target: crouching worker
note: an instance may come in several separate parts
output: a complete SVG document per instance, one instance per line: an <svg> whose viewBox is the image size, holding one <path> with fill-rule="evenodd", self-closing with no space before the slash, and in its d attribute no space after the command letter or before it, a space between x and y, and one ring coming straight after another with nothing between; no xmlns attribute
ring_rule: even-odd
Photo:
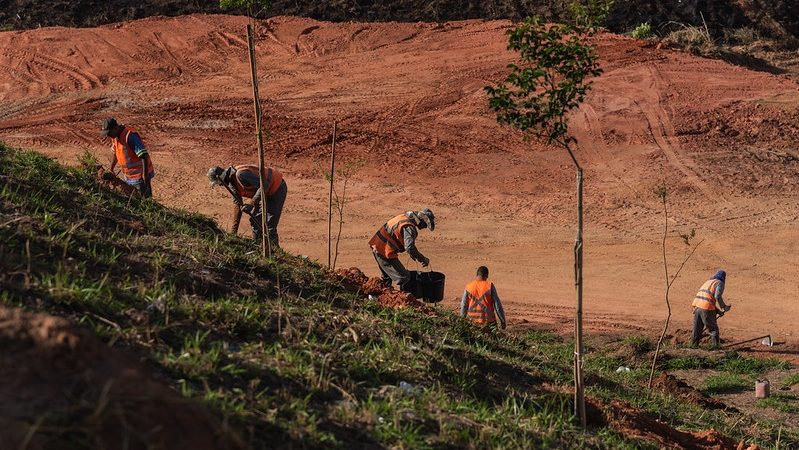
<svg viewBox="0 0 799 450"><path fill-rule="evenodd" d="M461 300L460 316L466 318L475 324L492 328L496 327L496 320L499 319L501 328L506 329L506 322L503 308L495 287L493 283L488 279L489 273L488 267L480 266L477 270L477 278L473 281L467 284Z"/></svg>
<svg viewBox="0 0 799 450"><path fill-rule="evenodd" d="M726 277L726 272L720 269L714 276L704 283L696 295L692 305L694 309L693 314L693 328L691 346L696 347L701 339L704 329L707 328L711 339L711 347L718 348L720 344L719 329L716 318L722 315L731 308L724 303L722 296L724 289Z"/></svg>
<svg viewBox="0 0 799 450"><path fill-rule="evenodd" d="M115 166L119 165L125 182L136 189L142 196L148 198L152 197L151 179L155 176L154 166L147 149L138 133L131 128L117 122L115 118L106 118L102 124L101 135L112 139L112 155L110 165L110 174L114 173Z"/></svg>
<svg viewBox="0 0 799 450"><path fill-rule="evenodd" d="M261 196L259 170L258 166L250 165L229 166L226 170L216 166L209 169L208 174L209 181L211 186L219 185L224 186L231 193L234 202L242 212L250 215L250 223L255 241L260 243L262 231ZM287 194L287 186L280 172L270 167L265 167L266 178L264 184L266 188L267 212L267 230L270 241L279 248L278 226ZM243 198L253 199L250 203L245 204Z"/></svg>
<svg viewBox="0 0 799 450"><path fill-rule="evenodd" d="M378 229L374 236L370 239L369 244L382 275L383 281L386 287L391 287L392 281L397 284L400 290L411 293L410 276L408 271L399 260L398 254L407 251L412 259L421 263L423 267L428 267L429 259L417 250L415 242L418 235L418 230L428 228L433 231L435 227L435 219L433 213L430 209L426 208L418 212L410 211L394 217Z"/></svg>

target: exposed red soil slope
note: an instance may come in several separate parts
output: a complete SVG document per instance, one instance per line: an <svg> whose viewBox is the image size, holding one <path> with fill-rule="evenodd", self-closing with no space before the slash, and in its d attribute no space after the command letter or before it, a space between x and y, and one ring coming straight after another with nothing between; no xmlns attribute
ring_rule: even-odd
<svg viewBox="0 0 799 450"><path fill-rule="evenodd" d="M0 306L0 448L55 449L81 447L103 449L125 448L136 449L165 448L220 449L244 448L233 434L201 407L151 378L138 364L102 343L90 333L78 328L59 318Z"/></svg>
<svg viewBox="0 0 799 450"><path fill-rule="evenodd" d="M339 120L338 159L342 165L359 159L365 163L349 184L339 265L361 267L370 277L378 274L366 242L384 221L401 211L429 206L437 213L436 232L421 231L418 244L436 270L448 274L445 305L455 309L461 290L479 264L489 265L511 323L570 329L573 300L572 260L574 171L562 150L523 140L521 135L497 124L487 107L483 86L501 78L515 57L505 50L508 21L398 24L328 23L282 16L258 24L259 68L269 131L267 161L285 172L290 195L281 224L281 244L291 251L327 261L327 190L321 171L328 163L332 122ZM685 250L677 234L695 228L703 244L671 289L675 327L690 324L690 301L703 281L719 266L728 270L727 299L735 308L720 321L723 338L771 334L779 341L794 342L799 248L799 155L794 144L799 137L799 86L788 79L666 49L606 33L596 39L605 72L571 122L580 144L576 154L586 169L585 324L593 332L653 333L652 321L665 313L660 239L664 217L652 188L666 181L670 190L668 247L673 265ZM101 119L111 114L142 132L156 164L155 197L162 202L215 216L226 226L230 220L227 192L208 189L205 173L210 165L255 162L247 50L243 38L244 18L196 15L178 18L154 18L91 29L56 28L0 33L0 140L45 151L70 163L87 147L106 160L110 153L96 132Z"/></svg>

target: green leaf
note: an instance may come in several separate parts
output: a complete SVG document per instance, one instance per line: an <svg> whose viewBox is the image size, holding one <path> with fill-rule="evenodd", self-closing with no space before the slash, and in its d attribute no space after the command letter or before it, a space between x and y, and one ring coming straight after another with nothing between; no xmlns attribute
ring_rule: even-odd
<svg viewBox="0 0 799 450"><path fill-rule="evenodd" d="M489 98L489 107L496 112L498 122L547 139L549 143L557 142L566 145L577 140L569 134L567 118L569 111L580 106L591 86L590 78L601 74L595 47L583 42L588 33L585 28L561 24L545 25L538 16L526 18L522 24L508 32L508 49L518 52L521 63L508 65L510 72L504 81L494 86L486 86L485 90Z"/></svg>

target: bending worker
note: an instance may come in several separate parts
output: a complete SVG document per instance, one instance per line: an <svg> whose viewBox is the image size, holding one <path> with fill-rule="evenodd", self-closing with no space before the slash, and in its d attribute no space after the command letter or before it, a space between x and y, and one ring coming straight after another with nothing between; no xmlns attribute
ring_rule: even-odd
<svg viewBox="0 0 799 450"><path fill-rule="evenodd" d="M231 193L234 202L242 212L250 215L250 223L255 241L260 241L262 229L261 196L259 170L258 166L252 165L229 166L226 170L216 166L209 169L208 174L209 181L211 186L222 185ZM267 230L269 238L274 245L279 247L278 226L287 194L287 186L283 177L282 173L271 167L265 167L266 177L265 181L267 206ZM252 199L250 203L244 204L244 198Z"/></svg>
<svg viewBox="0 0 799 450"><path fill-rule="evenodd" d="M720 346L719 330L716 319L722 315L731 308L723 302L722 295L725 287L726 273L724 270L719 270L714 276L704 283L696 295L692 305L694 309L693 314L693 328L691 346L696 347L701 339L704 328L708 329L711 340L711 346L716 347Z"/></svg>
<svg viewBox="0 0 799 450"><path fill-rule="evenodd" d="M493 283L488 279L489 273L488 267L480 266L477 271L475 280L467 284L461 300L460 316L466 318L475 324L483 326L496 327L496 319L498 318L502 329L506 329L506 322L503 307L495 287Z"/></svg>
<svg viewBox="0 0 799 450"><path fill-rule="evenodd" d="M152 197L151 180L155 175L154 167L148 152L139 134L133 129L119 123L113 118L106 118L102 124L101 134L112 139L112 147L113 151L110 166L111 174L118 163L125 182L129 185L135 187L143 197Z"/></svg>
<svg viewBox="0 0 799 450"><path fill-rule="evenodd" d="M428 228L433 231L435 227L435 219L433 213L430 209L426 208L418 212L410 211L396 216L379 228L369 242L386 287L391 287L392 281L397 284L400 290L410 292L411 286L409 286L410 276L408 271L399 260L398 254L407 251L412 259L421 263L423 267L427 267L430 259L426 257L416 248L415 242L418 235L418 230Z"/></svg>

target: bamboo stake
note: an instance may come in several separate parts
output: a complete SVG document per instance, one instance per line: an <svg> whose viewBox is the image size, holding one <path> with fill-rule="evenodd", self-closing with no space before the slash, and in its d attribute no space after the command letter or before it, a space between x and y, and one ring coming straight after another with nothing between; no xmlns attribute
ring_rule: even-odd
<svg viewBox="0 0 799 450"><path fill-rule="evenodd" d="M261 244L263 257L271 257L271 244L267 232L267 191L265 185L266 172L265 172L263 139L262 126L262 114L260 102L255 50L253 31L253 26L251 22L247 27L248 46L253 90L254 104L256 123L256 132L259 162L259 180L261 195L261 226L262 240Z"/></svg>
<svg viewBox="0 0 799 450"><path fill-rule="evenodd" d="M332 269L331 261L332 245L332 206L333 196L335 161L336 133L337 133L337 121L334 121L331 154L330 177L329 200L328 229L328 267Z"/></svg>
<svg viewBox="0 0 799 450"><path fill-rule="evenodd" d="M582 428L586 429L586 415L583 376L583 355L584 351L583 338L583 323L582 319L583 309L583 278L582 274L583 264L583 169L578 165L577 170L578 224L577 235L574 248L575 256L575 282L577 298L575 320L575 357L574 364L575 386L575 415L579 417Z"/></svg>

